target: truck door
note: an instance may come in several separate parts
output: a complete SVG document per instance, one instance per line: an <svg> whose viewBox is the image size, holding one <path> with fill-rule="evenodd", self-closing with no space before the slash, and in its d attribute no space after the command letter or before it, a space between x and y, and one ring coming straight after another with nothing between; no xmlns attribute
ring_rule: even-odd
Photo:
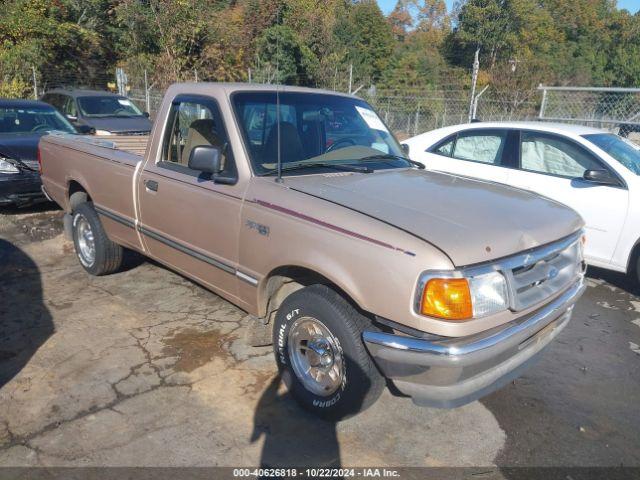
<svg viewBox="0 0 640 480"><path fill-rule="evenodd" d="M236 269L238 258L238 238L242 193L237 182L237 172L226 129L216 100L210 97L189 95L175 97L168 115L162 141L155 159L151 153L137 180L137 190L139 206L139 229L150 256L206 285L213 290L231 297L237 297ZM236 178L235 184L216 184L210 174L191 169L188 165L191 152L198 146L215 146L222 149L224 166L223 176Z"/></svg>

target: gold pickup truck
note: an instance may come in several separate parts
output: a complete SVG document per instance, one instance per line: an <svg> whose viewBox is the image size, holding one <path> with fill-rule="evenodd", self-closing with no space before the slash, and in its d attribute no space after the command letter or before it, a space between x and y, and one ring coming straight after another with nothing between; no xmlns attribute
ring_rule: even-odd
<svg viewBox="0 0 640 480"><path fill-rule="evenodd" d="M422 406L455 407L489 393L516 376L567 326L574 304L583 291L583 221L568 207L525 191L453 175L425 171L407 158L383 121L367 103L355 97L327 91L266 85L197 83L170 86L149 137L79 137L72 135L48 135L41 140L39 155L44 192L66 211L79 262L92 276L117 272L125 248L143 253L208 288L253 315L257 327L270 331L277 365L290 391L304 407L324 417L340 418L357 413L373 403L387 383Z"/></svg>

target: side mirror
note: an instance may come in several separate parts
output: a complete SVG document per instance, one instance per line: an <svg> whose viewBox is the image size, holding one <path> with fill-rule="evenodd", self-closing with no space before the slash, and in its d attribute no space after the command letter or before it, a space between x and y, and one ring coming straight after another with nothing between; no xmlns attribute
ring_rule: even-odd
<svg viewBox="0 0 640 480"><path fill-rule="evenodd" d="M620 184L619 180L612 174L608 170L600 169L592 169L590 170L586 170L583 175L583 179L586 181L597 184L604 185L619 186Z"/></svg>
<svg viewBox="0 0 640 480"><path fill-rule="evenodd" d="M221 173L223 169L222 158L222 150L218 147L206 145L195 146L190 153L188 164L188 168L213 175Z"/></svg>
<svg viewBox="0 0 640 480"><path fill-rule="evenodd" d="M410 147L408 144L402 143L401 146L402 151L405 155L409 156L410 151Z"/></svg>
<svg viewBox="0 0 640 480"><path fill-rule="evenodd" d="M75 125L75 128L78 133L84 135L92 135L96 133L96 129L95 128L88 125Z"/></svg>
<svg viewBox="0 0 640 480"><path fill-rule="evenodd" d="M150 113L145 111L144 113L143 111L143 116L147 118L150 118Z"/></svg>

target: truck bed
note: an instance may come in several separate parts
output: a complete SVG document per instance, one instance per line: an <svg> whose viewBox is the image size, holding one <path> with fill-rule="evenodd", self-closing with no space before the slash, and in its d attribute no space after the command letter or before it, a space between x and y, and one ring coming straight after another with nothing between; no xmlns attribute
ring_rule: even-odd
<svg viewBox="0 0 640 480"><path fill-rule="evenodd" d="M126 224L135 222L135 210L132 191L132 183L136 166L141 164L144 159L149 136L121 136L117 135L87 136L53 133L42 137L39 144L42 171L41 178L48 195L68 212L70 211L69 199L72 191L78 189L87 191L95 207L107 210L123 219ZM132 228L107 218L102 219L112 239L123 245L135 248L139 246L137 236Z"/></svg>
<svg viewBox="0 0 640 480"><path fill-rule="evenodd" d="M95 146L103 147L115 150L119 150L139 156L144 156L150 135L104 135L82 136L63 134L56 134L55 137L71 138L74 142L83 143Z"/></svg>

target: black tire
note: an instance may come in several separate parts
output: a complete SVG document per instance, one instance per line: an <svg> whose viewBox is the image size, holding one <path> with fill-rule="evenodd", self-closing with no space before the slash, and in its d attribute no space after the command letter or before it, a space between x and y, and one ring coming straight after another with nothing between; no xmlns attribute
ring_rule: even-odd
<svg viewBox="0 0 640 480"><path fill-rule="evenodd" d="M274 353L281 377L289 391L302 407L318 416L330 420L339 420L355 415L371 406L378 398L384 387L385 381L367 351L362 339L362 332L366 329L371 330L375 328L368 319L361 314L336 292L324 285L313 285L297 291L287 297L279 308L276 315L273 332ZM328 395L319 395L308 389L296 374L290 356L289 339L292 326L310 318L319 320L332 334L339 350L344 368L340 386Z"/></svg>
<svg viewBox="0 0 640 480"><path fill-rule="evenodd" d="M73 213L72 232L76 254L80 263L86 271L92 275L97 276L109 274L116 271L121 267L123 258L123 248L109 239L106 234L97 213L90 202L86 202L77 206ZM79 236L79 228L85 221L93 234L93 240L95 252L93 260L87 259L81 252Z"/></svg>

